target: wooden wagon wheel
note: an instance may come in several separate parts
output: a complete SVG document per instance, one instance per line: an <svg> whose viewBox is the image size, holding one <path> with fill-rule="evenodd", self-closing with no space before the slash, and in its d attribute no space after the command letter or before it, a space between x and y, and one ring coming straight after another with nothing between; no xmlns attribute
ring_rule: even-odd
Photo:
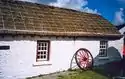
<svg viewBox="0 0 125 79"><path fill-rule="evenodd" d="M75 54L75 59L77 64L80 69L85 70L92 68L93 64L93 58L91 54L87 49L83 48L82 48L78 50L77 50Z"/></svg>

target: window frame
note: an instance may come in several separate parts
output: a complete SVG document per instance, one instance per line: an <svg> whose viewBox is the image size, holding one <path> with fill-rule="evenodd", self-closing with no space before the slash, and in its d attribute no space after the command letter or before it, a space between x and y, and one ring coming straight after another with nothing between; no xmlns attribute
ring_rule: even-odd
<svg viewBox="0 0 125 79"><path fill-rule="evenodd" d="M107 53L108 45L108 41L102 40L104 41L100 41L99 50L99 57L107 57ZM106 51L103 53L100 51L102 50Z"/></svg>
<svg viewBox="0 0 125 79"><path fill-rule="evenodd" d="M50 41L48 40L37 40L37 45L36 54L36 62L43 61L49 61L50 57ZM46 48L47 52L46 51L47 55L47 58L45 59L39 59L37 56L38 56L39 48L38 50L39 44L40 42L44 42L48 43L47 50ZM45 51L45 50L44 49L44 51Z"/></svg>

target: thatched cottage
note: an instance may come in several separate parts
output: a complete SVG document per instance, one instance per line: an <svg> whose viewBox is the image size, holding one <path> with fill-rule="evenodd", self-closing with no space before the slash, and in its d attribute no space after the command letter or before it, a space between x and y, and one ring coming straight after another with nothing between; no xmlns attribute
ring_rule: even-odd
<svg viewBox="0 0 125 79"><path fill-rule="evenodd" d="M25 2L10 0L0 0L0 79L8 79L25 78L25 77L37 75L42 74L46 74L58 71L66 70L68 69L70 65L71 59L74 53L81 48L85 48L90 51L91 55L92 53L93 58L97 56L99 54L100 58L105 58L107 55L107 48L111 46L109 42L120 39L122 35L119 32L113 25L101 16L100 15L85 13L86 12L81 12L69 9L59 8L45 5L33 3Z"/></svg>

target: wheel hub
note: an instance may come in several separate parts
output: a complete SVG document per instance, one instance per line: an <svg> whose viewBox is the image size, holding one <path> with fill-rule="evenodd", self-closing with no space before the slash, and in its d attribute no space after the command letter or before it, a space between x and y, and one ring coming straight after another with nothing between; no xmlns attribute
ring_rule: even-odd
<svg viewBox="0 0 125 79"><path fill-rule="evenodd" d="M81 60L86 61L87 61L87 58L85 57Z"/></svg>

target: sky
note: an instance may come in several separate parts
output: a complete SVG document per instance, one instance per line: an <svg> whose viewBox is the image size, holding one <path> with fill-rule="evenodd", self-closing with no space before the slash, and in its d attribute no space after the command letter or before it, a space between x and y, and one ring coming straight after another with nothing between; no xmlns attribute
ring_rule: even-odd
<svg viewBox="0 0 125 79"><path fill-rule="evenodd" d="M72 9L84 12L86 12L100 15L102 16L113 24L115 25L119 25L125 23L125 0L21 0L19 1L24 1L36 3L49 5L64 8Z"/></svg>

